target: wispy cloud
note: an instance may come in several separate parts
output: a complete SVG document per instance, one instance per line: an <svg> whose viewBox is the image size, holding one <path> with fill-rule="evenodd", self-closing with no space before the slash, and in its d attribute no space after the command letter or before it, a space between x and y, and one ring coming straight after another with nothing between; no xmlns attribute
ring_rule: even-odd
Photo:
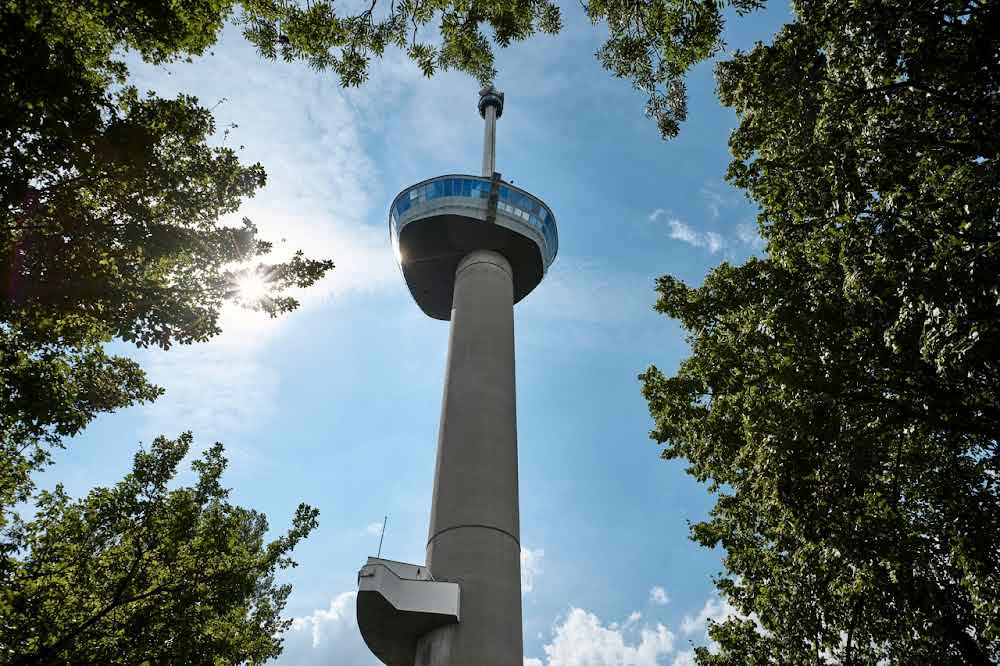
<svg viewBox="0 0 1000 666"><path fill-rule="evenodd" d="M675 218L667 221L670 231L670 237L672 238L694 246L703 246L707 244L707 236L701 234L697 232L690 226Z"/></svg>
<svg viewBox="0 0 1000 666"><path fill-rule="evenodd" d="M734 250L739 246L755 250L763 249L763 242L757 234L755 226L745 223L736 226L736 233L732 235L724 235L716 231L700 231L679 218L670 214L666 209L658 208L649 214L648 218L650 222L658 223L662 220L667 226L669 238L685 243L694 247L705 248L712 254Z"/></svg>
<svg viewBox="0 0 1000 666"><path fill-rule="evenodd" d="M715 232L707 232L703 233L696 230L686 223L677 218L671 218L666 220L669 230L669 237L695 247L704 247L708 249L710 253L715 254L726 247L726 243L723 237L719 234Z"/></svg>
<svg viewBox="0 0 1000 666"><path fill-rule="evenodd" d="M733 208L741 201L741 197L736 190L724 183L718 183L710 182L704 184L699 190L699 194L714 221L720 218L724 209Z"/></svg>
<svg viewBox="0 0 1000 666"><path fill-rule="evenodd" d="M518 344L543 347L551 354L577 354L584 350L593 350L617 344L623 330L629 329L650 312L652 276L641 274L628 268L615 267L603 261L562 255L557 259L543 281L530 296L517 305L515 310L518 332Z"/></svg>
<svg viewBox="0 0 1000 666"><path fill-rule="evenodd" d="M239 147L244 162L261 161L268 172L268 184L229 221L235 223L242 215L253 219L263 238L273 242L275 249L269 260L283 260L299 248L316 258L332 258L337 266L321 283L295 294L305 311L352 294L368 294L389 288L398 279L376 195L381 195L382 184L363 142L363 112L338 85L325 85L322 77L305 66L264 62L231 26L210 55L189 65L180 63L167 68L131 63L136 84L169 97L181 92L194 93L208 104L224 96L227 101L214 109L218 128L234 125L225 139L228 146ZM227 307L221 323L223 332L209 343L159 352L141 352L152 379L167 388L167 395L143 410L147 417L144 436L186 428L196 429L206 442L251 429L270 417L270 408L281 378L269 347L297 313L273 320Z"/></svg>
<svg viewBox="0 0 1000 666"><path fill-rule="evenodd" d="M562 256L553 264L544 280L530 296L517 306L518 311L530 312L534 316L549 319L557 319L564 323L610 324L620 322L648 309L648 294L636 289L636 284L642 282L638 276L616 269L603 262L580 257Z"/></svg>
<svg viewBox="0 0 1000 666"><path fill-rule="evenodd" d="M278 374L259 352L261 341L269 336L268 323L261 322L261 331L254 335L232 331L224 338L206 344L172 348L168 351L149 350L140 354L141 361L152 381L166 388L166 394L156 402L142 408L147 420L141 434L145 440L162 433L173 435L181 430L190 429L200 435L199 440L206 444L223 438L228 434L243 431L269 416L279 382ZM230 457L235 452L230 444Z"/></svg>
<svg viewBox="0 0 1000 666"><path fill-rule="evenodd" d="M757 225L752 222L745 222L737 225L737 237L739 241L757 251L761 250L765 247L765 243L759 234Z"/></svg>
<svg viewBox="0 0 1000 666"><path fill-rule="evenodd" d="M658 585L651 588L649 596L650 602L656 605L666 605L671 601L664 588L664 587Z"/></svg>
<svg viewBox="0 0 1000 666"><path fill-rule="evenodd" d="M534 590L535 580L542 572L541 563L544 556L544 549L539 549L533 550L522 546L520 551L521 593L526 594L530 593Z"/></svg>
<svg viewBox="0 0 1000 666"><path fill-rule="evenodd" d="M695 615L686 615L681 624L681 632L686 636L707 632L708 622L722 623L727 619L738 615L738 611L725 600L717 597L707 599L701 610Z"/></svg>

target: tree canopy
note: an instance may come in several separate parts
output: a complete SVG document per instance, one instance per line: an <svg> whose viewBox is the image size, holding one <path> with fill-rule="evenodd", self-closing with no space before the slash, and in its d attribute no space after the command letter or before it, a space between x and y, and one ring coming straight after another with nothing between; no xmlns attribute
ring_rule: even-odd
<svg viewBox="0 0 1000 666"><path fill-rule="evenodd" d="M689 471L719 495L710 519L692 526L695 541L726 549L720 588L741 614L711 628L719 651L698 650L700 664L989 664L1000 660L1000 419L1000 183L996 163L1000 118L1000 46L995 5L975 2L844 2L796 1L795 18L772 41L718 64L719 97L739 114L728 177L760 205L760 228L767 256L714 269L698 288L666 276L658 281L658 310L681 321L690 336L691 354L672 377L653 367L641 376L664 456L688 460Z"/></svg>
<svg viewBox="0 0 1000 666"><path fill-rule="evenodd" d="M157 438L149 450L137 453L132 472L112 488L94 488L82 500L72 501L61 487L38 494L36 518L16 525L16 545L26 554L5 571L0 589L0 662L13 665L76 664L261 664L280 653L281 633L292 622L280 616L291 586L275 584L275 573L294 565L288 553L316 527L317 511L301 504L287 533L265 542L268 523L265 515L230 504L220 479L227 463L217 443L191 464L198 477L194 485L168 489L193 441L188 433L175 440Z"/></svg>
<svg viewBox="0 0 1000 666"><path fill-rule="evenodd" d="M332 69L347 87L364 83L372 57L381 57L389 46L403 49L428 77L443 68L469 73L485 85L495 77L493 45L505 47L539 33L555 34L563 27L559 6L549 0L392 0L387 3L374 0L358 14L339 12L332 0L311 0L305 3L244 0L235 20L264 57L306 61L316 69ZM676 136L688 110L684 76L692 66L719 53L725 46L721 36L727 6L742 15L764 6L764 0L697 1L677 0L592 0L580 3L593 24L606 24L608 37L596 54L603 67L647 95L646 113L655 120L663 138Z"/></svg>

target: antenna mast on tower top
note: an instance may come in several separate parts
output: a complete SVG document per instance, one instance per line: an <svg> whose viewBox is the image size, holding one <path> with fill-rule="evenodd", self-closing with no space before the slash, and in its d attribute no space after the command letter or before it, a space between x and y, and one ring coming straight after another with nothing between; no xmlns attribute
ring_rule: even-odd
<svg viewBox="0 0 1000 666"><path fill-rule="evenodd" d="M491 85L481 89L478 109L481 115L485 120L485 129L483 151L482 171L481 175L485 177L491 177L495 171L495 136L496 120L502 115L504 102L504 93L497 91L495 87Z"/></svg>

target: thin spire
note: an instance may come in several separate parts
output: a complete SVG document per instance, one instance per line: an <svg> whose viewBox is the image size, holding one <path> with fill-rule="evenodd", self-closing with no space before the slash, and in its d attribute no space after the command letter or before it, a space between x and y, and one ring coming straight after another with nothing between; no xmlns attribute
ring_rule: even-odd
<svg viewBox="0 0 1000 666"><path fill-rule="evenodd" d="M478 105L478 109L485 122L482 168L482 176L491 178L495 170L495 143L496 121L502 114L504 102L504 93L498 91L491 85L480 90L480 97Z"/></svg>

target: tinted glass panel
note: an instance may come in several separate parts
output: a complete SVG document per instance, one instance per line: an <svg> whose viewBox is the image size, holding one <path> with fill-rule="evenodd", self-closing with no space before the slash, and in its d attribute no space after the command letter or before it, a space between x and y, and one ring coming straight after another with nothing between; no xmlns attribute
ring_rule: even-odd
<svg viewBox="0 0 1000 666"><path fill-rule="evenodd" d="M481 180L469 177L447 177L417 186L405 191L399 196L390 212L390 222L393 233L397 232L402 219L417 202L429 200L444 196L451 197L488 198L492 183L488 180ZM537 230L542 235L544 261L547 266L553 261L558 249L558 238L556 234L555 219L539 200L501 184L498 188L499 201L498 209L506 215L517 219Z"/></svg>

